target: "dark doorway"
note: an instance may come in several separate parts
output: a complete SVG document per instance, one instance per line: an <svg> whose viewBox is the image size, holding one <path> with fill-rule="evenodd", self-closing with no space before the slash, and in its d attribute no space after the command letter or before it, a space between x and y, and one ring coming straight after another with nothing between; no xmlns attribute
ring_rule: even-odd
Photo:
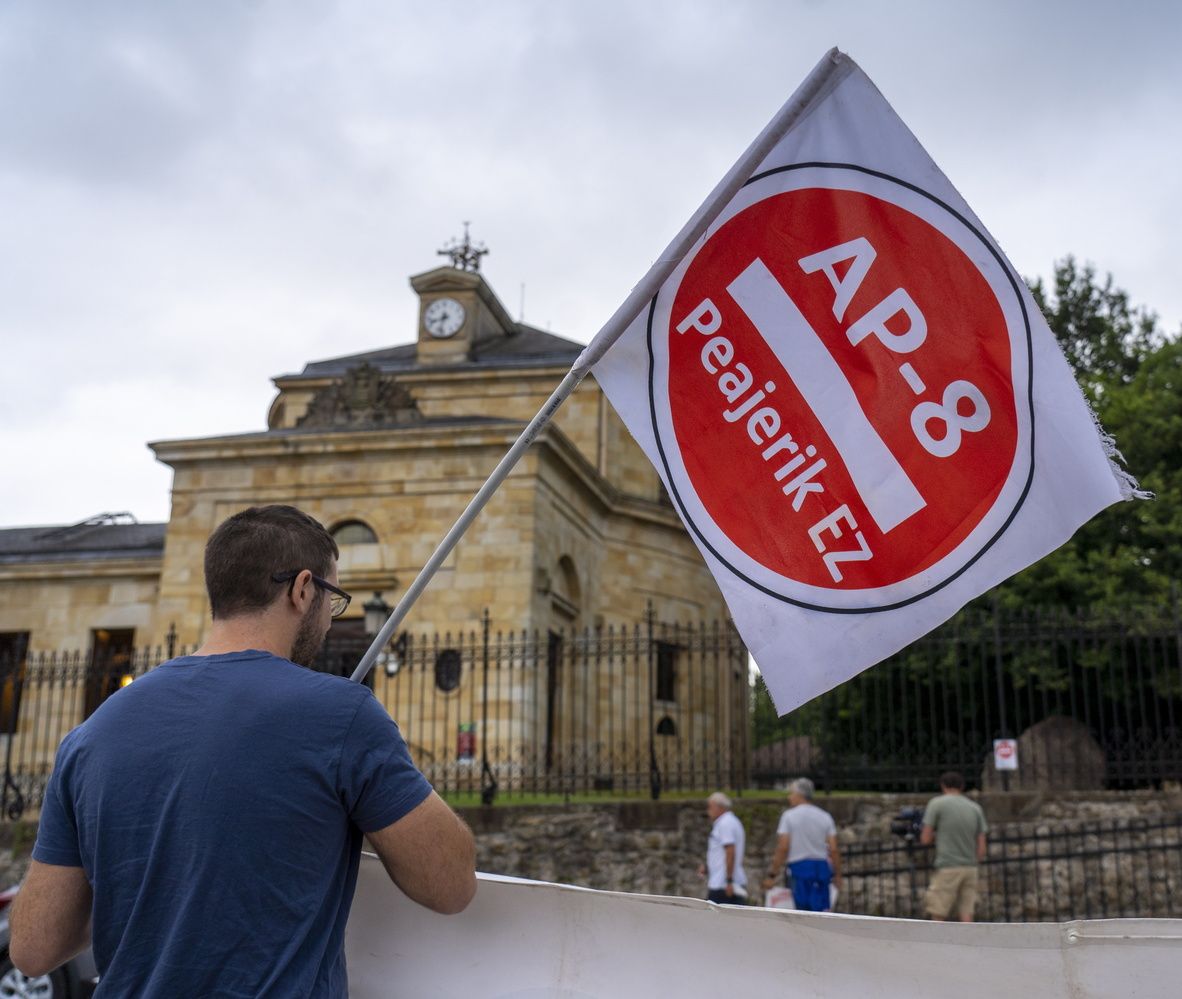
<svg viewBox="0 0 1182 999"><path fill-rule="evenodd" d="M655 698L660 701L676 702L677 675L677 655L680 649L677 645L659 640L656 644L656 685Z"/></svg>
<svg viewBox="0 0 1182 999"><path fill-rule="evenodd" d="M560 671L563 643L563 635L554 631L548 631L547 666L546 726L545 739L545 765L547 772L553 767L554 753L557 734L556 730Z"/></svg>
<svg viewBox="0 0 1182 999"><path fill-rule="evenodd" d="M25 662L30 632L0 632L0 733L10 735L16 733L19 716L21 693L25 676Z"/></svg>
<svg viewBox="0 0 1182 999"><path fill-rule="evenodd" d="M334 620L324 644L313 666L315 670L333 675L347 677L351 676L370 645L373 637L365 632L363 618L351 618ZM374 673L372 668L364 681L372 690L374 681Z"/></svg>
<svg viewBox="0 0 1182 999"><path fill-rule="evenodd" d="M84 719L89 718L106 699L131 680L135 629L94 629L91 633L91 652L85 687Z"/></svg>

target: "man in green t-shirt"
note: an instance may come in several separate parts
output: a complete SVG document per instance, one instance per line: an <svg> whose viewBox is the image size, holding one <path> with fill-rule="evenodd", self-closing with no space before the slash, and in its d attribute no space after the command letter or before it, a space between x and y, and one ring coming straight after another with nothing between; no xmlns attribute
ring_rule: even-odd
<svg viewBox="0 0 1182 999"><path fill-rule="evenodd" d="M941 795L930 800L925 810L920 842L925 845L935 844L935 870L930 880L925 902L930 917L936 921L945 921L954 911L961 922L971 922L977 895L977 864L985 859L988 826L983 812L979 805L964 796L964 780L961 774L949 770L940 776Z"/></svg>

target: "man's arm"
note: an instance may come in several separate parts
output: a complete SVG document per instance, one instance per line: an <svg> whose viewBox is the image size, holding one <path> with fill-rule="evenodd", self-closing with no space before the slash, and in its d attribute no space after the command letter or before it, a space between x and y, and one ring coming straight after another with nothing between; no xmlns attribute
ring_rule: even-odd
<svg viewBox="0 0 1182 999"><path fill-rule="evenodd" d="M939 798L930 799L924 809L919 843L924 846L934 845L936 838L936 827L939 821L940 809L938 804Z"/></svg>
<svg viewBox="0 0 1182 999"><path fill-rule="evenodd" d="M979 863L985 860L987 851L986 840L986 833L979 833L977 837L977 859Z"/></svg>
<svg viewBox="0 0 1182 999"><path fill-rule="evenodd" d="M46 864L33 860L11 910L9 955L15 966L28 977L46 975L90 944L90 923L92 903L91 887L82 868Z"/></svg>
<svg viewBox="0 0 1182 999"><path fill-rule="evenodd" d="M433 790L424 801L392 824L366 835L392 880L410 899L437 912L451 914L463 911L476 893L474 838L469 828Z"/></svg>
<svg viewBox="0 0 1182 999"><path fill-rule="evenodd" d="M763 883L765 889L771 887L782 874L789 849L790 839L789 834L780 834L777 839L777 843L771 864Z"/></svg>
<svg viewBox="0 0 1182 999"><path fill-rule="evenodd" d="M842 882L842 878L841 855L836 835L828 835L827 840L828 850L830 863L833 871L833 882L840 889Z"/></svg>
<svg viewBox="0 0 1182 999"><path fill-rule="evenodd" d="M734 892L733 885L735 858L735 846L732 842L724 846L726 880L725 891L728 896L733 896Z"/></svg>

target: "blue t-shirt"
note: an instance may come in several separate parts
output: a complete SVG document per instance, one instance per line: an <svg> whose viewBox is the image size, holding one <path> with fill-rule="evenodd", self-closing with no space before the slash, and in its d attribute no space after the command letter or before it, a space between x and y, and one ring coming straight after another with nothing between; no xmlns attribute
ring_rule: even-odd
<svg viewBox="0 0 1182 999"><path fill-rule="evenodd" d="M382 829L424 801L432 787L415 767L393 720L364 685L307 670L263 651L170 660L110 697L93 716L63 740L45 798L33 857L42 863L83 867L94 891L93 948L101 978L99 996L345 996L348 992L342 939L356 883L362 833Z"/></svg>

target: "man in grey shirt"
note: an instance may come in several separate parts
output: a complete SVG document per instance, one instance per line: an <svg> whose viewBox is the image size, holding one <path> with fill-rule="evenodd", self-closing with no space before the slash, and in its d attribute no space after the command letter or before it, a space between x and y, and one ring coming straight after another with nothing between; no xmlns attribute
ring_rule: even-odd
<svg viewBox="0 0 1182 999"><path fill-rule="evenodd" d="M831 815L811 802L816 788L808 778L799 778L790 784L788 809L782 813L777 830L777 847L763 886L766 891L783 875L789 883L797 909L812 911L828 911L832 906L830 885L841 888L841 858L837 843L835 823Z"/></svg>
<svg viewBox="0 0 1182 999"><path fill-rule="evenodd" d="M985 859L988 825L980 805L963 796L964 780L961 774L949 770L940 777L941 795L930 800L924 814L920 842L925 845L935 844L934 872L930 881L925 902L930 917L936 921L945 921L954 911L961 922L972 922L977 893L978 874L977 864Z"/></svg>

